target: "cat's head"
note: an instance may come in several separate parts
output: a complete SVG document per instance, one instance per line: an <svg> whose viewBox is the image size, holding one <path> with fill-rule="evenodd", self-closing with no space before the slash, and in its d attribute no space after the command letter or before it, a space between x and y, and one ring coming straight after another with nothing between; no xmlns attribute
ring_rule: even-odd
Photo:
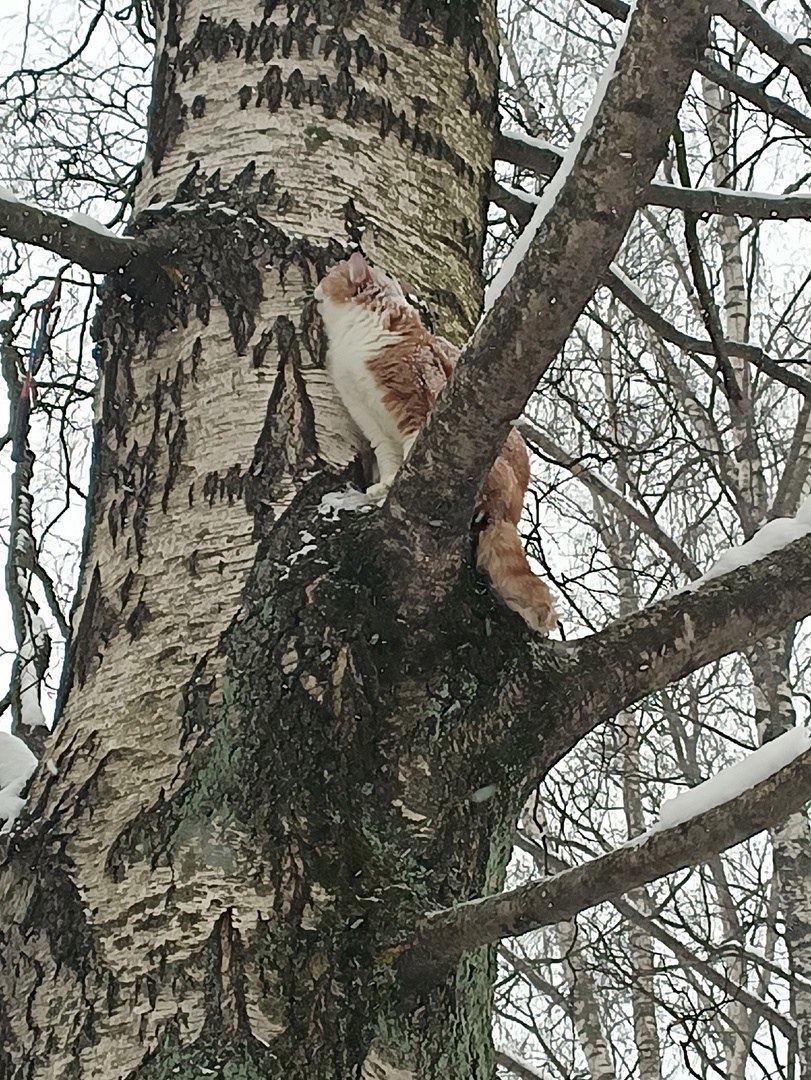
<svg viewBox="0 0 811 1080"><path fill-rule="evenodd" d="M341 305L352 302L359 302L374 309L409 308L409 303L397 278L369 265L361 252L353 252L349 258L338 263L321 279L314 292L315 299L321 304Z"/></svg>

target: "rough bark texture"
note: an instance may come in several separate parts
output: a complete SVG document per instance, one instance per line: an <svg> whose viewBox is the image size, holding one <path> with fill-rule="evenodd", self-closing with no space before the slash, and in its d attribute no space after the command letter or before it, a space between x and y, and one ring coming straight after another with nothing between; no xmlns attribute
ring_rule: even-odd
<svg viewBox="0 0 811 1080"><path fill-rule="evenodd" d="M409 651L406 633L376 587L372 516L319 514L321 496L351 480L358 438L328 383L308 288L354 242L418 288L435 310L441 332L460 341L477 317L484 204L495 116L496 34L494 5L312 0L298 4L165 0L158 4L159 32L147 158L136 200L133 236L169 228L179 240L148 287L124 273L107 282L96 322L101 384L84 569L58 728L48 751L53 767L33 781L30 826L15 836L0 877L3 955L16 958L0 975L3 1076L77 1078L219 1076L350 1077L365 1059L368 1076L486 1076L491 1073L489 953L466 959L425 1008L403 1019L387 992L395 946L415 913L496 887L505 857L505 799L471 802L482 768L453 719L499 662L497 637L472 648L449 618L431 655ZM469 574L462 603L474 628L482 627L493 602Z"/></svg>

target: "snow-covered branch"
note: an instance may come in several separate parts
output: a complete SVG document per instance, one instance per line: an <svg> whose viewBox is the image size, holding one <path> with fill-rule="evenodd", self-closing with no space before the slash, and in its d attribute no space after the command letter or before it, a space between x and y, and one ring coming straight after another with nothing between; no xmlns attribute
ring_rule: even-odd
<svg viewBox="0 0 811 1080"><path fill-rule="evenodd" d="M578 714L573 724L565 724L545 742L544 762L556 760L584 734L603 720L701 667L778 632L811 613L811 537L805 524L797 519L781 519L768 525L745 544L721 554L714 567L684 590L571 645L573 663L565 675L566 691Z"/></svg>
<svg viewBox="0 0 811 1080"><path fill-rule="evenodd" d="M81 266L88 271L105 274L119 270L146 250L142 241L117 236L89 216L76 214L69 218L16 198L9 190L2 188L0 192L0 236L19 242L40 247L53 252Z"/></svg>
<svg viewBox="0 0 811 1080"><path fill-rule="evenodd" d="M778 220L807 219L811 217L811 193L803 192L780 194L740 191L712 187L686 188L670 184L650 183L641 195L640 204L676 209L689 210L700 215L740 216L760 220ZM541 141L526 138L519 132L506 131L497 135L494 158L531 170L541 176L553 177L559 167L565 152ZM491 200L507 209L523 224L530 218L537 199L495 183L490 194Z"/></svg>
<svg viewBox="0 0 811 1080"><path fill-rule="evenodd" d="M789 1018L746 987L734 982L727 970L720 971L707 959L702 959L695 948L686 944L662 925L661 920L646 915L625 897L611 897L610 902L612 907L627 920L655 939L687 969L691 969L704 981L716 987L782 1032L791 1047L797 1047L797 1029ZM520 832L515 839L516 846L532 856L540 873L559 873L573 869L570 865Z"/></svg>
<svg viewBox="0 0 811 1080"><path fill-rule="evenodd" d="M746 784L732 787L737 793L730 798L727 787L728 769L709 782L693 814L669 827L657 826L643 836L602 857L535 883L428 915L400 962L401 983L406 994L436 983L467 950L573 918L577 913L669 874L709 858L771 826L800 810L811 797L811 741L802 728L788 734L781 768L774 748L768 743L738 767Z"/></svg>
<svg viewBox="0 0 811 1080"><path fill-rule="evenodd" d="M637 193L649 183L666 149L668 136L707 34L708 17L700 0L686 0L675 8L664 0L641 0L628 26L627 38L610 62L583 126L491 294L491 306L462 355L454 375L420 433L382 511L400 534L408 526L410 550L417 559L392 559L401 604L408 610L411 599L417 608L440 601L452 586L476 491L502 445L511 424L560 350L626 234L638 203ZM418 577L420 596L409 582ZM426 584L426 574L434 573L436 582Z"/></svg>

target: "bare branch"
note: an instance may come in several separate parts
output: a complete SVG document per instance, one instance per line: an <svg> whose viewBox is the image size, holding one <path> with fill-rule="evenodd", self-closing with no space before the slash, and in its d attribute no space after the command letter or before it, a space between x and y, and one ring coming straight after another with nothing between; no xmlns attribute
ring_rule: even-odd
<svg viewBox="0 0 811 1080"><path fill-rule="evenodd" d="M616 269L612 268L606 274L604 282L614 296L665 340L685 351L705 355L715 355L715 347L711 341L699 339L680 330L652 308ZM724 349L727 354L747 360L772 378L797 391L807 398L811 396L811 381L788 369L768 356L757 346L724 340ZM515 190L493 182L490 191L490 199L511 214L520 225L527 226L535 204ZM686 189L673 187L668 189L674 192L684 192L688 195L702 193L700 189ZM703 194L715 196L724 193L707 190ZM803 197L811 212L811 196ZM661 189L656 184L648 190ZM771 201L770 197L762 197L764 202Z"/></svg>
<svg viewBox="0 0 811 1080"><path fill-rule="evenodd" d="M801 134L807 136L811 135L811 119L781 99L766 93L758 83L752 83L734 74L717 62L705 57L697 66L698 71L712 81L752 104L765 113Z"/></svg>
<svg viewBox="0 0 811 1080"><path fill-rule="evenodd" d="M665 340L685 351L705 355L714 355L714 347L711 342L694 337L678 329L645 302L626 279L614 269L606 276L605 283L614 296ZM759 347L743 343L725 341L725 350L730 355L747 360L772 378L797 391L807 398L811 397L811 381L785 367L765 354Z"/></svg>
<svg viewBox="0 0 811 1080"><path fill-rule="evenodd" d="M712 14L719 14L766 53L779 61L793 72L808 98L810 59L799 47L789 42L772 27L744 0L716 0L712 5ZM766 94L758 84L748 82L706 57L702 57L696 65L696 70L706 77L729 90L804 135L811 135L811 119L781 100ZM623 22L627 19L630 8L623 0L586 0L590 5Z"/></svg>
<svg viewBox="0 0 811 1080"><path fill-rule="evenodd" d="M669 133L707 34L708 17L700 0L685 0L676 8L662 0L640 0L617 62L591 126L573 150L572 166L552 207L513 276L464 351L453 377L424 425L382 511L382 521L394 519L391 563L402 605L416 613L429 610L453 585L476 491L504 441L510 425L561 348L627 232L637 205L637 191L647 186L665 150ZM402 527L408 525L410 555L401 551ZM434 583L426 583L426 566L434 576ZM410 587L419 574L419 589Z"/></svg>
<svg viewBox="0 0 811 1080"><path fill-rule="evenodd" d="M621 895L664 876L707 859L800 811L811 796L811 751L806 751L784 768L741 795L669 829L647 834L642 841L635 841L604 856L535 883L428 915L416 935L413 943L400 960L400 983L407 993L436 984L465 951L569 919L588 908Z"/></svg>
<svg viewBox="0 0 811 1080"><path fill-rule="evenodd" d="M603 478L589 469L568 453L532 423L522 420L516 427L530 443L536 445L547 455L565 468L594 494L614 508L659 546L672 560L686 576L692 579L700 577L700 570L675 541L647 514L629 500Z"/></svg>
<svg viewBox="0 0 811 1080"><path fill-rule="evenodd" d="M89 227L29 203L0 195L0 236L46 249L66 258L91 272L106 274L120 269L137 256L146 252L147 248L143 241L117 237Z"/></svg>
<svg viewBox="0 0 811 1080"><path fill-rule="evenodd" d="M576 660L564 679L568 690L578 699L582 725L574 740L601 721L709 663L773 634L811 614L811 537L804 536L760 559L702 584L697 588L672 595L658 603L614 623L602 631L571 645Z"/></svg>
<svg viewBox="0 0 811 1080"><path fill-rule="evenodd" d="M696 955L696 950L686 945L654 918L646 915L625 898L618 896L610 899L611 905L628 921L638 926L666 947L686 969L693 969L707 982L715 986L781 1031L795 1053L797 1042L797 1029L791 1020L742 985L733 983L727 971L720 972L709 962ZM573 869L561 858L543 850L532 840L519 833L515 839L515 845L529 853L542 875L551 869L555 874Z"/></svg>
<svg viewBox="0 0 811 1080"><path fill-rule="evenodd" d="M670 208L688 210L700 215L739 216L759 220L785 220L811 218L811 193L800 192L781 195L755 194L718 188L686 188L664 184L651 184L642 200L647 204Z"/></svg>
<svg viewBox="0 0 811 1080"><path fill-rule="evenodd" d="M713 0L713 11L720 15L733 27L745 36L761 51L792 72L799 83L807 99L811 104L811 57L794 42L787 39L747 0Z"/></svg>

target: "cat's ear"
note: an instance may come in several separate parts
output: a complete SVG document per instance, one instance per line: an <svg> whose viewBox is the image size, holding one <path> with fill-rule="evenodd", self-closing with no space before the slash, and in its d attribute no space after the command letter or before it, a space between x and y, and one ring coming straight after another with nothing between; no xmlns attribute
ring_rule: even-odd
<svg viewBox="0 0 811 1080"><path fill-rule="evenodd" d="M356 286L363 286L370 278L370 270L365 258L361 252L355 251L350 256L348 262L350 282Z"/></svg>

